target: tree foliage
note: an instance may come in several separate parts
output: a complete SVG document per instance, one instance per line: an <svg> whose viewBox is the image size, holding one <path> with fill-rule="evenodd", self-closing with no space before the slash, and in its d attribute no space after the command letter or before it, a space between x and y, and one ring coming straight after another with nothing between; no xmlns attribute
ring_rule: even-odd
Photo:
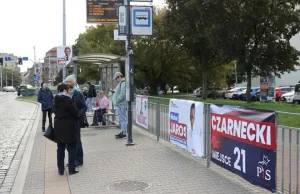
<svg viewBox="0 0 300 194"><path fill-rule="evenodd" d="M294 70L295 65L299 65L298 58L300 52L290 45L290 39L299 32L300 26L300 14L299 10L296 6L299 4L300 0L288 0L284 1L264 0L225 0L221 1L214 1L215 7L217 6L218 20L222 22L218 26L218 38L222 40L220 45L227 54L236 58L240 69L244 69L247 79L247 98L250 102L251 76L265 75L273 71L278 77L283 72Z"/></svg>
<svg viewBox="0 0 300 194"><path fill-rule="evenodd" d="M3 79L2 82L3 86L11 86L18 87L22 82L21 74L8 68L4 68L6 67L2 68L3 73L2 76L3 76L2 79ZM6 82L7 79L7 84Z"/></svg>

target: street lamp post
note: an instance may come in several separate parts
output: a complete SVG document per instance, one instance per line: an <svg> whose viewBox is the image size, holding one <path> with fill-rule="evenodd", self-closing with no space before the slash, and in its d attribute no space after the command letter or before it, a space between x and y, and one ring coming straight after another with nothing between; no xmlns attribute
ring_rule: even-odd
<svg viewBox="0 0 300 194"><path fill-rule="evenodd" d="M66 4L65 0L63 0L63 46L66 46ZM63 67L63 81L66 77L66 67Z"/></svg>

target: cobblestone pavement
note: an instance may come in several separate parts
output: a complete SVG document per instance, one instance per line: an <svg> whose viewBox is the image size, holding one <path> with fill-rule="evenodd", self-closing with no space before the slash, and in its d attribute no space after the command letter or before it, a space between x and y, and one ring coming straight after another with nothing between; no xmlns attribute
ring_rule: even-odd
<svg viewBox="0 0 300 194"><path fill-rule="evenodd" d="M34 119L35 111L37 111L37 106L31 103L28 103L15 100L16 96L16 93L6 93L0 92L0 153L0 193L9 193L14 183L19 166L27 141L29 134L31 130Z"/></svg>

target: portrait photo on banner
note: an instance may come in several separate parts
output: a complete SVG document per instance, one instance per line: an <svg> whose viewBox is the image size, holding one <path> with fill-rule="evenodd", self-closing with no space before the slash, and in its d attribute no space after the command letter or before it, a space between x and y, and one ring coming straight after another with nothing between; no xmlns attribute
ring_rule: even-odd
<svg viewBox="0 0 300 194"><path fill-rule="evenodd" d="M204 104L201 102L188 101L184 100L171 99L169 106L169 129L170 141L171 143L180 147L186 150L194 155L194 156L198 156L202 157L204 154L204 121L203 110Z"/></svg>
<svg viewBox="0 0 300 194"><path fill-rule="evenodd" d="M73 53L72 52L72 46L57 46L57 64L58 68L63 68L67 63L68 62L72 60Z"/></svg>

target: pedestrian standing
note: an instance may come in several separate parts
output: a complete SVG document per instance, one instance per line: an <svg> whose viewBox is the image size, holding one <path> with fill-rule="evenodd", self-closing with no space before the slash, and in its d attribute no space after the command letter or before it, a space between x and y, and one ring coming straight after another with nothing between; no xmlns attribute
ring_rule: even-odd
<svg viewBox="0 0 300 194"><path fill-rule="evenodd" d="M55 118L54 119L54 139L57 144L57 164L59 176L64 174L64 166L65 152L66 146L68 151L68 158L69 164L68 162L69 175L73 175L79 172L75 170L76 152L76 145L77 133L76 128L77 122L79 118L79 112L74 103L71 97L72 93L72 89L73 89L71 85L67 85L63 83L58 86L58 93L55 97L54 104L55 104L54 109Z"/></svg>
<svg viewBox="0 0 300 194"><path fill-rule="evenodd" d="M53 127L52 122L52 118L51 113L52 115L53 101L53 94L49 88L48 88L46 83L42 82L41 85L41 87L38 93L38 102L41 103L42 113L43 113L42 122L42 131L45 132L45 129L46 117L48 113L49 125L51 127Z"/></svg>
<svg viewBox="0 0 300 194"><path fill-rule="evenodd" d="M95 86L89 82L86 83L89 85L87 97L87 110L88 114L92 114L93 110L92 112L92 106L93 98L97 97L96 96L96 93Z"/></svg>
<svg viewBox="0 0 300 194"><path fill-rule="evenodd" d="M76 90L75 87L77 85L75 76L73 75L69 75L64 81L64 83L73 87L72 92L72 98L79 112L79 119L76 124L77 137L76 140L76 157L75 166L78 167L82 166L83 164L83 149L81 139L81 127L80 123L84 123L84 121L83 121L86 115L87 108L83 94L79 91Z"/></svg>
<svg viewBox="0 0 300 194"><path fill-rule="evenodd" d="M117 71L114 75L113 79L118 83L114 92L112 99L114 105L116 110L117 115L119 118L120 123L121 127L121 130L119 134L115 135L117 139L118 138L122 138L126 137L127 129L127 109L128 105L126 101L126 93L125 80L123 77L122 73L118 72Z"/></svg>

